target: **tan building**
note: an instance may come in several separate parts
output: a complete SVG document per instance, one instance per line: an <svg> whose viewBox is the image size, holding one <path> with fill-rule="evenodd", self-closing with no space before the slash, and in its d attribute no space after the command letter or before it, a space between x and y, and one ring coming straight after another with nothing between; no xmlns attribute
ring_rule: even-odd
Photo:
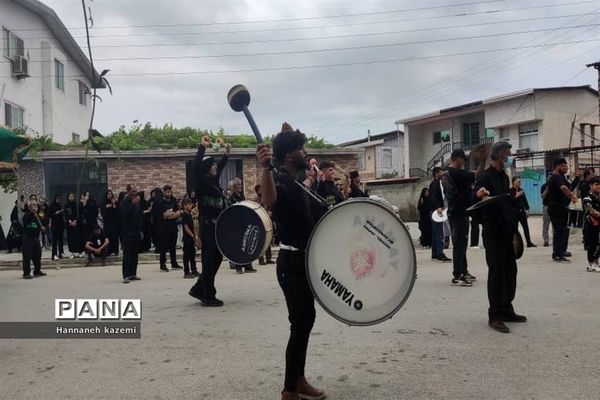
<svg viewBox="0 0 600 400"><path fill-rule="evenodd" d="M593 126L598 123L598 92L588 86L531 89L525 90L437 111L424 115L403 119L396 122L404 124L405 138L405 175L410 176L428 175L432 168L437 165L446 165L451 151L456 148L462 148L468 153L472 148L482 143L506 140L512 144L514 153L542 151L563 148L588 146L600 143L595 138L600 139L600 131ZM543 159L530 167L544 169ZM587 163L580 158L579 163Z"/></svg>
<svg viewBox="0 0 600 400"><path fill-rule="evenodd" d="M386 133L368 136L368 137L340 144L339 146L348 149L361 149L363 151L359 159L359 168L358 170L363 181L395 177L403 177L405 168L404 161L405 154L404 149L404 133L401 131L392 131Z"/></svg>

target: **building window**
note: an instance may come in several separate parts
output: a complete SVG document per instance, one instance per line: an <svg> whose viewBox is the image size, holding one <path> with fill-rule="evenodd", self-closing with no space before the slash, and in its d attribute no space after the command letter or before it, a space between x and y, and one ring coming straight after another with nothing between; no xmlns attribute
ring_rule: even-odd
<svg viewBox="0 0 600 400"><path fill-rule="evenodd" d="M24 109L20 107L13 105L9 103L5 103L5 125L12 129L25 129L24 120Z"/></svg>
<svg viewBox="0 0 600 400"><path fill-rule="evenodd" d="M433 132L433 144L438 144L444 142L449 142L450 140L450 130L443 130L441 131Z"/></svg>
<svg viewBox="0 0 600 400"><path fill-rule="evenodd" d="M24 44L23 40L5 28L2 29L3 55L12 60L17 56L24 56Z"/></svg>
<svg viewBox="0 0 600 400"><path fill-rule="evenodd" d="M537 121L532 123L518 125L519 131L519 149L528 149L531 151L539 151L538 140L538 125Z"/></svg>
<svg viewBox="0 0 600 400"><path fill-rule="evenodd" d="M510 142L510 128L508 127L504 127L499 129L499 141L503 141Z"/></svg>
<svg viewBox="0 0 600 400"><path fill-rule="evenodd" d="M74 132L72 132L72 142L76 144L79 144L80 142L80 135Z"/></svg>
<svg viewBox="0 0 600 400"><path fill-rule="evenodd" d="M85 106L87 105L87 98L90 92L88 87L83 83L80 81L78 81L79 89L79 104Z"/></svg>
<svg viewBox="0 0 600 400"><path fill-rule="evenodd" d="M463 149L470 149L480 144L480 125L478 121L474 123L463 123L462 128L462 141Z"/></svg>
<svg viewBox="0 0 600 400"><path fill-rule="evenodd" d="M390 149L383 149L382 152L382 167L385 168L392 168L392 150Z"/></svg>
<svg viewBox="0 0 600 400"><path fill-rule="evenodd" d="M60 193L65 200L68 193L75 192L80 182L80 192L91 191L92 197L99 201L104 198L106 190L108 189L107 180L107 162L98 160L94 163L84 163L80 161L59 162L47 161L44 164L44 173L47 196L53 196ZM81 172L82 168L86 169L82 175Z"/></svg>
<svg viewBox="0 0 600 400"><path fill-rule="evenodd" d="M55 61L55 84L57 88L64 91L64 66L60 61L56 60Z"/></svg>

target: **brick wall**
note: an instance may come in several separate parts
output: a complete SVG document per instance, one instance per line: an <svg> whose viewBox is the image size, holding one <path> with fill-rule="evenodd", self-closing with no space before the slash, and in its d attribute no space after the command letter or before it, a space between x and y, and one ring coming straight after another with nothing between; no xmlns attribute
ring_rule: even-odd
<svg viewBox="0 0 600 400"><path fill-rule="evenodd" d="M131 183L137 186L137 190L145 190L149 197L149 192L156 187L162 187L167 184L173 185L173 194L178 198L182 196L186 191L186 159L180 158L169 159L163 158L159 159L143 158L129 159L109 160L108 165L108 188L112 190L116 193L126 190L126 186Z"/></svg>

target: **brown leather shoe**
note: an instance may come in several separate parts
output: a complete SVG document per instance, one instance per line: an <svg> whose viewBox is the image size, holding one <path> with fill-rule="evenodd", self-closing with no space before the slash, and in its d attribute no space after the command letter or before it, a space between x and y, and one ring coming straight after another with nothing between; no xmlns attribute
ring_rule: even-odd
<svg viewBox="0 0 600 400"><path fill-rule="evenodd" d="M505 325L503 321L499 320L490 320L488 323L491 328L499 332L504 333L510 333L510 332L509 328Z"/></svg>
<svg viewBox="0 0 600 400"><path fill-rule="evenodd" d="M282 400L300 400L300 398L297 393L289 392L284 390L281 394L282 394Z"/></svg>
<svg viewBox="0 0 600 400"><path fill-rule="evenodd" d="M326 396L324 390L318 389L314 387L309 383L307 381L305 377L299 377L297 383L297 389L298 395L300 399L309 400L323 400Z"/></svg>
<svg viewBox="0 0 600 400"><path fill-rule="evenodd" d="M523 315L520 315L515 313L515 314L508 315L504 315L503 317L503 321L506 322L515 322L522 323L527 321L527 317Z"/></svg>

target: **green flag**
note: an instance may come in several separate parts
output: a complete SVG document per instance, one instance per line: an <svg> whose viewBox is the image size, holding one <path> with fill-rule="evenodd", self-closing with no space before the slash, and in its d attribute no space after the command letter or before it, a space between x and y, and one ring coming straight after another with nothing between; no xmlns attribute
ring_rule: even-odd
<svg viewBox="0 0 600 400"><path fill-rule="evenodd" d="M15 133L8 129L0 127L0 163L5 163L15 165L19 160L25 156L28 150L28 146L30 145L30 139L26 137L17 135Z"/></svg>

